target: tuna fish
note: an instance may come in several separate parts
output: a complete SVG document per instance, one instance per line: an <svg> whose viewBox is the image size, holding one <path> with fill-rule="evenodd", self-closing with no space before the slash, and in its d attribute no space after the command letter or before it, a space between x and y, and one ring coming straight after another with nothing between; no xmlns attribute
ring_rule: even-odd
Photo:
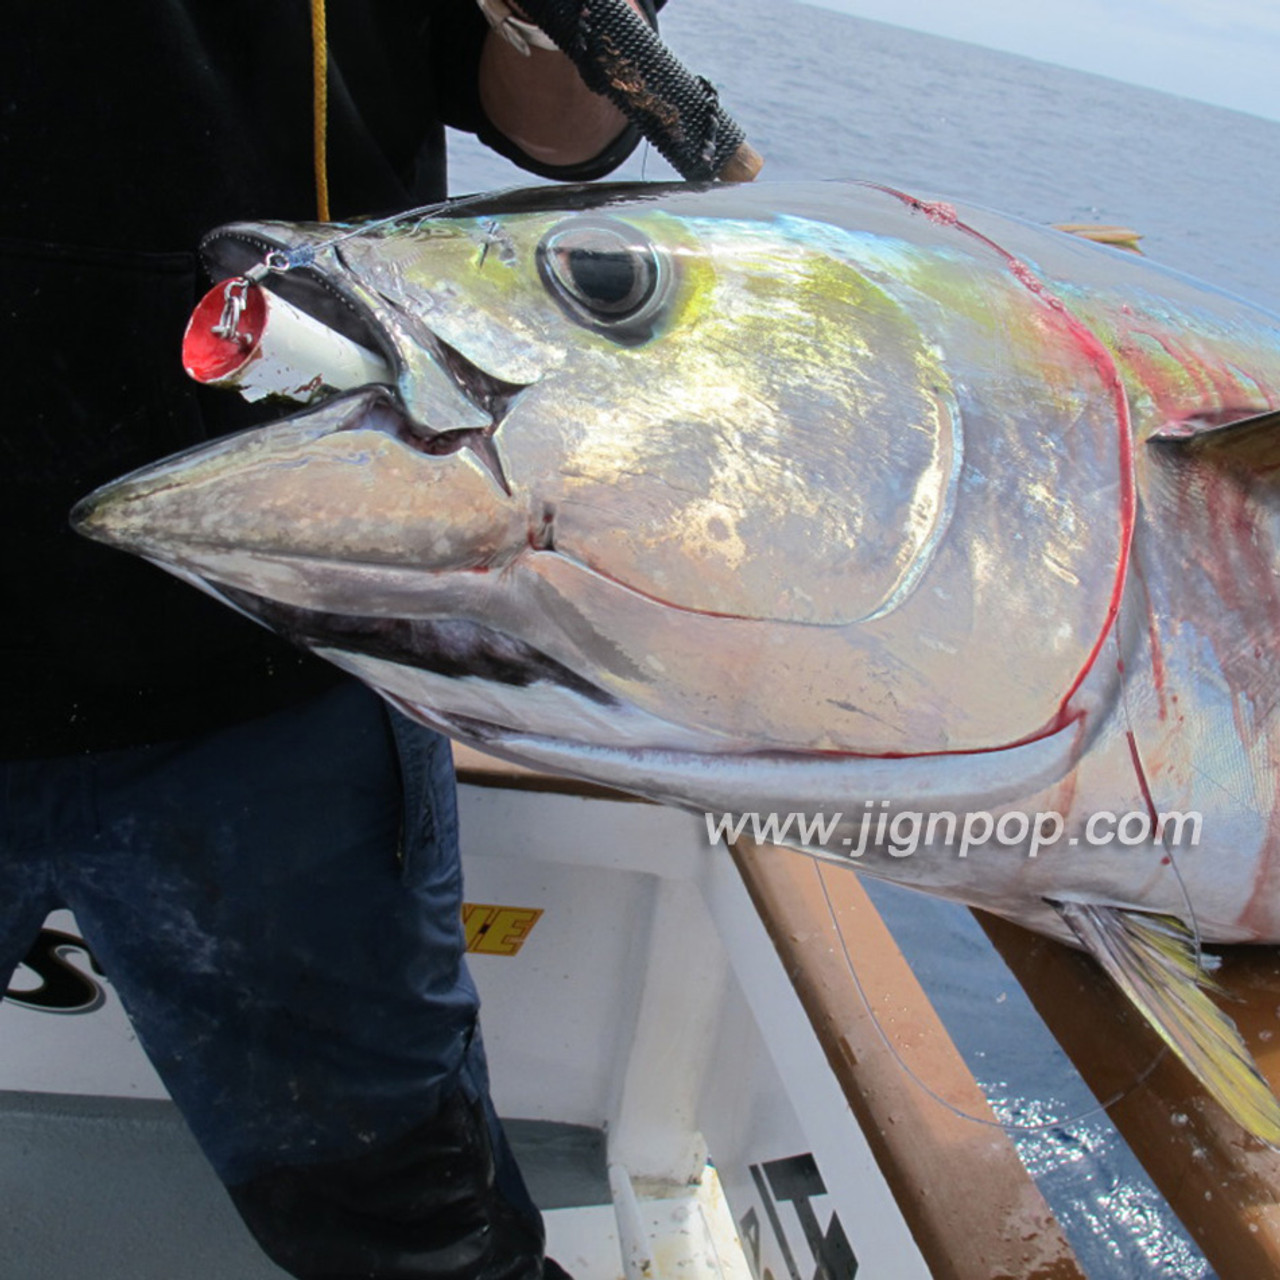
<svg viewBox="0 0 1280 1280"><path fill-rule="evenodd" d="M387 362L387 379L128 476L84 500L73 517L81 532L145 556L354 673L416 719L490 752L703 812L799 814L810 851L889 879L986 909L1089 950L1230 1111L1254 1134L1280 1145L1280 1110L1231 1023L1205 995L1199 942L1280 942L1280 581L1276 572L1280 513L1280 318L1136 257L993 213L866 184L540 188L359 229L246 223L216 232L205 249L218 271L238 272L272 252L294 266L265 284Z"/></svg>

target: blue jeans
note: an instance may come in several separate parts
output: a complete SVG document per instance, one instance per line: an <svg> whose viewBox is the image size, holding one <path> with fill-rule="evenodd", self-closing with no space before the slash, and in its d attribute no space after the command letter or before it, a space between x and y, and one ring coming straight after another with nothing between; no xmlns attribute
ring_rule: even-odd
<svg viewBox="0 0 1280 1280"><path fill-rule="evenodd" d="M394 1149L451 1105L483 1117L496 1187L540 1238L540 1224L493 1115L477 1023L478 998L465 966L454 780L448 741L391 714L362 686L347 683L300 707L201 738L98 755L0 764L0 991L53 908L69 907L118 993L151 1060L222 1180L234 1188L268 1182L281 1170L338 1169ZM429 1268L359 1274L435 1275Z"/></svg>

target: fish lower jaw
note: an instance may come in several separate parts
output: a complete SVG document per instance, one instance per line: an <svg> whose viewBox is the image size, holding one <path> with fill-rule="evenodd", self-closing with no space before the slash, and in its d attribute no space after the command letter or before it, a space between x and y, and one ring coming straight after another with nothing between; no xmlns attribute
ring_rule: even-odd
<svg viewBox="0 0 1280 1280"><path fill-rule="evenodd" d="M233 545L218 539L174 541L140 537L120 545L196 587L218 594L242 594L267 611L276 607L313 614L347 615L355 601L359 607L351 616L411 619L423 615L424 601L432 602L431 616L465 615L471 612L477 589L489 586L507 565L496 558L469 568L452 564L436 569L421 563L409 564L362 555L344 556L287 549ZM522 544L509 557L513 561L526 550Z"/></svg>
<svg viewBox="0 0 1280 1280"><path fill-rule="evenodd" d="M575 676L572 685L559 680L559 666L548 659L538 668L536 655L524 671L510 671L507 681L472 674L451 675L372 655L324 645L312 645L315 653L371 685L413 719L480 748L502 748L507 742L534 740L560 752L584 754L607 749L635 752L712 752L717 747L712 735L651 716Z"/></svg>

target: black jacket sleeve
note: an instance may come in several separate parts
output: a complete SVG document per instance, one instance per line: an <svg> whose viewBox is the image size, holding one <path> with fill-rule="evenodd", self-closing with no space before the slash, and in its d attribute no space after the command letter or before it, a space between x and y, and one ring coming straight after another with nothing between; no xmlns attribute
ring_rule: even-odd
<svg viewBox="0 0 1280 1280"><path fill-rule="evenodd" d="M438 115L445 125L471 133L479 133L487 122L479 98L479 66L481 51L490 29L475 0L433 0L429 15L429 57Z"/></svg>

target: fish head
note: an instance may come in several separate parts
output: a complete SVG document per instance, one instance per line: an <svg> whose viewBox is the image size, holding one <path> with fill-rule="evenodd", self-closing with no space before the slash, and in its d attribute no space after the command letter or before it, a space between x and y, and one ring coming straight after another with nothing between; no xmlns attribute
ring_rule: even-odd
<svg viewBox="0 0 1280 1280"><path fill-rule="evenodd" d="M356 229L324 248L292 286L341 305L342 323L379 348L393 371L386 384L358 388L298 414L145 469L92 494L74 513L80 531L153 559L357 674L430 723L491 745L512 734L649 750L897 753L941 749L965 736L948 718L962 702L951 689L931 701L903 695L902 679L947 684L902 660L875 626L920 593L954 517L961 461L959 396L936 342L879 271L831 247L829 227L780 214L758 196L738 189L545 189L415 222ZM269 224L228 229L216 246L316 246L317 230ZM1021 708L991 734L1020 733L1044 720L1040 710ZM931 591L932 616L955 611L944 590Z"/></svg>
<svg viewBox="0 0 1280 1280"><path fill-rule="evenodd" d="M1169 1044L1249 1130L1280 1144L1280 1112L1230 1021L1199 991L1199 939L1259 928L1223 889L1233 860L1246 905L1272 881L1239 853L1173 869L1162 845L1071 851L1076 834L1042 858L990 840L994 809L1018 802L1024 841L1031 821L1083 812L1075 797L1128 796L1129 817L1179 779L1158 765L1173 661L1108 719L1088 716L1087 700L1111 697L1134 634L1161 652L1149 551L1141 616L1119 617L1135 511L1126 396L1112 356L1027 263L945 209L862 189L782 215L767 190L537 192L428 219L352 229L233 227L214 248L305 250L314 264L276 285L356 343L376 349L388 376L268 425L151 466L90 495L73 515L81 532L145 556L359 676L418 719L494 752L708 811L706 816L844 811L821 841L868 871L991 909L1089 948ZM1200 518L1180 498L1186 479L1166 500L1226 573L1255 561L1237 493ZM921 826L922 809L949 819L978 807L988 826L975 847L900 860L890 808ZM1233 692L1221 780L1211 751L1193 761L1209 795L1240 796L1240 706ZM1231 645L1259 657L1276 609L1262 568L1253 643ZM1190 613L1227 612L1216 576ZM1251 709L1271 671L1244 663ZM1127 302L1113 309L1113 325L1148 336ZM1195 563L1179 553L1166 581L1184 582ZM1274 758L1257 751L1259 775L1274 781ZM862 849L874 811L879 849ZM1196 665L1188 692L1215 674Z"/></svg>

